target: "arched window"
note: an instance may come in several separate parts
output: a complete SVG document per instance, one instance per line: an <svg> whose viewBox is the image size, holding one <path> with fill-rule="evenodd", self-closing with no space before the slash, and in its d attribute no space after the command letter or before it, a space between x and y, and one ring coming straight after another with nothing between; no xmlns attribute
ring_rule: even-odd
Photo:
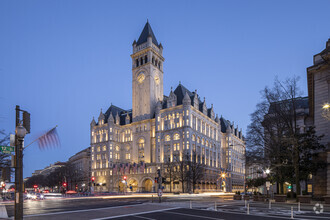
<svg viewBox="0 0 330 220"><path fill-rule="evenodd" d="M130 146L128 144L126 147L126 151L129 151L130 150Z"/></svg>
<svg viewBox="0 0 330 220"><path fill-rule="evenodd" d="M166 135L165 137L165 141L170 141L171 139L170 135Z"/></svg>
<svg viewBox="0 0 330 220"><path fill-rule="evenodd" d="M138 148L140 149L144 149L145 142L143 138L140 138L138 142Z"/></svg>
<svg viewBox="0 0 330 220"><path fill-rule="evenodd" d="M147 63L148 62L148 58L146 54L145 57L144 62Z"/></svg>
<svg viewBox="0 0 330 220"><path fill-rule="evenodd" d="M195 135L192 135L192 141L196 141L196 139Z"/></svg>
<svg viewBox="0 0 330 220"><path fill-rule="evenodd" d="M180 135L177 133L175 134L174 135L173 140L179 140L180 139Z"/></svg>
<svg viewBox="0 0 330 220"><path fill-rule="evenodd" d="M208 147L209 146L209 142L207 140L206 142L206 146Z"/></svg>
<svg viewBox="0 0 330 220"><path fill-rule="evenodd" d="M118 145L115 147L116 152L117 151L120 151L120 149Z"/></svg>
<svg viewBox="0 0 330 220"><path fill-rule="evenodd" d="M140 60L140 64L143 65L143 58L141 56Z"/></svg>
<svg viewBox="0 0 330 220"><path fill-rule="evenodd" d="M142 161L144 160L144 150L145 140L142 138L141 137L138 141L138 152L139 160Z"/></svg>
<svg viewBox="0 0 330 220"><path fill-rule="evenodd" d="M136 60L136 67L140 66L139 65L139 62L137 58Z"/></svg>
<svg viewBox="0 0 330 220"><path fill-rule="evenodd" d="M205 141L203 137L202 141L202 145L205 145Z"/></svg>
<svg viewBox="0 0 330 220"><path fill-rule="evenodd" d="M152 64L154 64L154 57L152 57Z"/></svg>
<svg viewBox="0 0 330 220"><path fill-rule="evenodd" d="M200 143L200 137L197 137L197 143Z"/></svg>

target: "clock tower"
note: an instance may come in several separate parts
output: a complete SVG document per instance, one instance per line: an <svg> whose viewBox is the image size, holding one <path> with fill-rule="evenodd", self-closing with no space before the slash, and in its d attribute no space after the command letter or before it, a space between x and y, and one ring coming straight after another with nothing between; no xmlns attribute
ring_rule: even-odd
<svg viewBox="0 0 330 220"><path fill-rule="evenodd" d="M162 45L158 43L154 34L148 21L147 22L137 42L133 41L133 54L131 55L132 61L132 107L133 121L138 121L153 118L156 106L158 100L163 101L163 65L164 59L162 55L163 49Z"/></svg>

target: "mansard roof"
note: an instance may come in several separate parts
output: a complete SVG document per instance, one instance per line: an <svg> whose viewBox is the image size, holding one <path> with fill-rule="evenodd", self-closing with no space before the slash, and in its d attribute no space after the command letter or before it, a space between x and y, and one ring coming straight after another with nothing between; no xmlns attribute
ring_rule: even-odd
<svg viewBox="0 0 330 220"><path fill-rule="evenodd" d="M221 116L220 120L221 126L221 131L222 133L226 133L228 127L230 126L231 129L232 127L232 126L230 122L230 121L225 119Z"/></svg>
<svg viewBox="0 0 330 220"><path fill-rule="evenodd" d="M190 98L193 97L193 93L191 92L180 83L174 91L174 92L177 97L177 105L181 105L183 103L183 99L185 95L185 93L189 93L188 94Z"/></svg>
<svg viewBox="0 0 330 220"><path fill-rule="evenodd" d="M275 102L271 103L268 112L268 114L271 114L276 112L276 109L280 109L282 107L287 107L291 108L294 102L296 111L297 110L300 109L305 109L309 108L309 102L308 98L310 97L298 97L294 99L293 102L290 99L277 102ZM286 110L288 110L287 108Z"/></svg>
<svg viewBox="0 0 330 220"><path fill-rule="evenodd" d="M111 105L105 113L105 119L106 123L109 117L111 113L112 115L115 119L117 114L118 114L120 118L120 125L125 125L126 117L128 113L130 117L130 124L132 121L132 110L125 110L116 106L112 104Z"/></svg>
<svg viewBox="0 0 330 220"><path fill-rule="evenodd" d="M137 45L140 45L147 42L147 39L149 35L152 37L152 41L155 45L159 46L159 45L154 34L150 25L148 21L147 21L146 25L145 25L143 30L137 42Z"/></svg>

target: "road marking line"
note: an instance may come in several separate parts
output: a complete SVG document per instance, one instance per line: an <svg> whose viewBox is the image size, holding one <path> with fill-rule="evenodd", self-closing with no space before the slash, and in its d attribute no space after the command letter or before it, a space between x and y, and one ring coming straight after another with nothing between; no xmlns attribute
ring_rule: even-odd
<svg viewBox="0 0 330 220"><path fill-rule="evenodd" d="M284 217L286 216L281 217L283 216L272 216L262 215L267 213L260 213L259 215L255 214L250 214L252 213L248 214L252 216L256 216L261 217L259 216L270 218L275 218L288 219L289 217L290 216ZM226 211L220 210L222 211L218 211L220 212L232 214L246 215L245 211L244 213L238 212ZM305 219L303 218L299 218L295 217L295 219ZM204 210L207 211L212 211L210 210ZM212 212L214 212L213 210ZM301 217L303 217L302 215Z"/></svg>
<svg viewBox="0 0 330 220"><path fill-rule="evenodd" d="M112 216L100 218L92 219L93 220L103 220L108 219L119 218L123 217L132 216L136 217L136 215L140 215L152 213L165 211L170 210L178 209L181 207L174 207L176 208L171 208L163 209L155 210L151 211L143 212L128 214L120 215L116 216Z"/></svg>
<svg viewBox="0 0 330 220"><path fill-rule="evenodd" d="M91 209L85 209L79 210L67 211L59 212L47 213L39 214L29 215L25 215L23 216L27 218L32 217L43 216L52 215L65 214L81 212L85 212L99 210L110 209L124 207L136 206L145 205L143 204L136 204L134 205L122 205L116 206L106 207Z"/></svg>
<svg viewBox="0 0 330 220"><path fill-rule="evenodd" d="M141 216L134 216L135 218L139 218L151 220L157 220L155 219L149 218Z"/></svg>
<svg viewBox="0 0 330 220"><path fill-rule="evenodd" d="M225 220L223 219L210 217L197 215L192 215L183 213L175 212L164 211L164 213L168 213L182 215L193 217L200 218L210 219L221 220Z"/></svg>

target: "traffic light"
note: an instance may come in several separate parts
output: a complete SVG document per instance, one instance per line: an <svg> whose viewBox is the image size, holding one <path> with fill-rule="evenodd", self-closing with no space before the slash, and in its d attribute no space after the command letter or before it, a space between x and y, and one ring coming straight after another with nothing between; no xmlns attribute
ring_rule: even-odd
<svg viewBox="0 0 330 220"><path fill-rule="evenodd" d="M160 169L157 169L157 173L159 177L161 174L160 173Z"/></svg>
<svg viewBox="0 0 330 220"><path fill-rule="evenodd" d="M6 184L4 182L2 185L2 188L5 188Z"/></svg>
<svg viewBox="0 0 330 220"><path fill-rule="evenodd" d="M30 113L26 112L28 111L23 111L23 126L26 130L28 135L30 132Z"/></svg>
<svg viewBox="0 0 330 220"><path fill-rule="evenodd" d="M38 188L38 185L33 185L33 188Z"/></svg>
<svg viewBox="0 0 330 220"><path fill-rule="evenodd" d="M127 176L123 176L123 180L125 180L126 182Z"/></svg>
<svg viewBox="0 0 330 220"><path fill-rule="evenodd" d="M65 181L63 184L63 187L67 188L65 187L67 187L67 183Z"/></svg>
<svg viewBox="0 0 330 220"><path fill-rule="evenodd" d="M158 183L158 177L155 177L155 183Z"/></svg>
<svg viewBox="0 0 330 220"><path fill-rule="evenodd" d="M94 175L91 179L92 181L93 184L95 180L95 179Z"/></svg>

